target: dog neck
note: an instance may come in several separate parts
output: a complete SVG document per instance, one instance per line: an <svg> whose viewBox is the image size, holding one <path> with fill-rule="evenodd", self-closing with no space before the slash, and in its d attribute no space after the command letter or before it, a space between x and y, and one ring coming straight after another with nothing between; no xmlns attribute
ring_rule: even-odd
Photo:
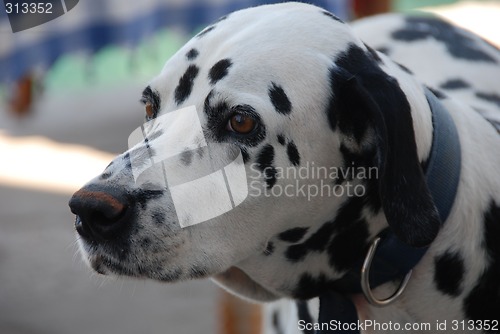
<svg viewBox="0 0 500 334"><path fill-rule="evenodd" d="M268 300L274 296L307 299L317 296L329 289L339 290L339 280L363 258L371 241L384 230L389 227L380 203L380 197L376 186L369 183L376 180L350 180L353 184L357 183L364 184L368 190L365 196L357 197L345 196L337 200L337 205L330 220L324 221L302 223L271 237L263 247L262 252L237 264L240 282L243 276L248 282L251 291L246 291L245 284L236 287L221 280L222 284L227 286L235 292L246 297ZM425 94L425 87L419 83L408 73L390 60L384 59L383 68L390 76L406 79L398 82L410 103L418 155L422 167L426 164L430 154L432 145L432 113Z"/></svg>

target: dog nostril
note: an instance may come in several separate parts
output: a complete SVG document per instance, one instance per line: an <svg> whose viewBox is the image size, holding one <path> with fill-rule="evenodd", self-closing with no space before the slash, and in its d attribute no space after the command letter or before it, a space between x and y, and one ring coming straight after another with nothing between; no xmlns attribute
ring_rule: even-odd
<svg viewBox="0 0 500 334"><path fill-rule="evenodd" d="M123 218L128 210L126 203L124 194L115 191L117 189L101 189L91 190L84 188L74 194L69 203L70 209L77 217L75 223L75 228L80 235L85 238L93 238L97 240L108 240L114 238L124 229L127 224Z"/></svg>
<svg viewBox="0 0 500 334"><path fill-rule="evenodd" d="M89 230L87 225L84 225L81 219L77 214L75 217L75 224L74 222L75 229L80 236L87 239L91 238L91 234Z"/></svg>

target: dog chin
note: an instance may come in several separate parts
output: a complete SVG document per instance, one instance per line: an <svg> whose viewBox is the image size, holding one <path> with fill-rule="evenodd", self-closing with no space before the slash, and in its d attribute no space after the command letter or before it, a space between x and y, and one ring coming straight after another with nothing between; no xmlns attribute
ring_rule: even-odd
<svg viewBox="0 0 500 334"><path fill-rule="evenodd" d="M94 252L90 253L82 251L83 258L87 265L100 275L115 277L127 277L137 279L144 279L157 281L165 283L172 283L189 279L207 278L210 275L208 273L191 270L186 271L176 268L159 268L153 269L149 267L140 265L130 264L109 258L108 256Z"/></svg>
<svg viewBox="0 0 500 334"><path fill-rule="evenodd" d="M109 259L104 256L100 255L94 255L84 254L83 256L88 266L92 268L97 273L102 275L113 276L120 276L141 277L134 270L122 264Z"/></svg>
<svg viewBox="0 0 500 334"><path fill-rule="evenodd" d="M80 251L82 258L87 265L99 274L104 275L124 276L139 277L141 276L133 269L118 261L114 260L102 253L94 246L80 239L79 244Z"/></svg>
<svg viewBox="0 0 500 334"><path fill-rule="evenodd" d="M105 263L104 259L102 257L98 256L94 256L90 257L86 257L88 264L93 270L99 274L104 275L108 275L112 274Z"/></svg>

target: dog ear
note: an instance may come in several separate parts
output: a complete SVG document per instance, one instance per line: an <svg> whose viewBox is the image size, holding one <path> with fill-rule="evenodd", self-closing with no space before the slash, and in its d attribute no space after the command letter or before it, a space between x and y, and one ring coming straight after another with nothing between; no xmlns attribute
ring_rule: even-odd
<svg viewBox="0 0 500 334"><path fill-rule="evenodd" d="M424 175L418 159L410 106L396 80L385 73L373 62L355 74L340 67L333 68L331 72L334 104L330 110L329 120L332 127L338 127L342 137L360 147L368 145L374 146L372 166L378 167L378 193L388 224L398 237L407 244L417 247L429 245L435 239L440 227L440 219L426 183Z"/></svg>

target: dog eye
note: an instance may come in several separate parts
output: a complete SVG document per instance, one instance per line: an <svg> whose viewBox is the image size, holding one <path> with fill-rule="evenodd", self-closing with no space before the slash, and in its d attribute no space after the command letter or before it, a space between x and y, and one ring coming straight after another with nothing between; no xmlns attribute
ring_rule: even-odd
<svg viewBox="0 0 500 334"><path fill-rule="evenodd" d="M153 105L149 102L146 102L145 107L146 117L149 119L153 118L155 113L153 109Z"/></svg>
<svg viewBox="0 0 500 334"><path fill-rule="evenodd" d="M227 124L227 130L237 133L242 134L247 134L254 130L256 126L256 121L252 118L248 116L241 114L237 113L230 117Z"/></svg>

